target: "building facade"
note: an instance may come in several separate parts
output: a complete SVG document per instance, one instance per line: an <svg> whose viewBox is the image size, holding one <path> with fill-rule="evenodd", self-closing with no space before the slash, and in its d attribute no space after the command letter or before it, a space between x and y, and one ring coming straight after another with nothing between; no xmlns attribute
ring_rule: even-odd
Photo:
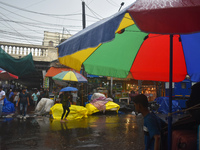
<svg viewBox="0 0 200 150"><path fill-rule="evenodd" d="M66 40L67 39L73 35L69 34L65 34L56 32L52 32L44 31L44 33L43 46L57 47L55 46L59 45L60 41Z"/></svg>

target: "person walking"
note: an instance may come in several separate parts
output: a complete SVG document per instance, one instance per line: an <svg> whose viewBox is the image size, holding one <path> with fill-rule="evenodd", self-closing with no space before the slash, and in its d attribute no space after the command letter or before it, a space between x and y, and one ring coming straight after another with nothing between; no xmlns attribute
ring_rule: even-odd
<svg viewBox="0 0 200 150"><path fill-rule="evenodd" d="M34 90L34 93L31 95L32 97L35 108L37 105L38 98L37 94L37 90Z"/></svg>
<svg viewBox="0 0 200 150"><path fill-rule="evenodd" d="M76 105L77 101L77 96L78 98L77 91L73 91L75 92L72 92L73 101L72 99L73 103L73 105Z"/></svg>
<svg viewBox="0 0 200 150"><path fill-rule="evenodd" d="M22 118L26 119L26 117L27 107L30 105L29 101L29 97L27 93L26 94L26 90L27 89L23 88L21 93L20 93L18 101L16 105L18 107L19 102L20 104L20 119L22 119ZM24 116L22 116L23 111L24 109Z"/></svg>
<svg viewBox="0 0 200 150"><path fill-rule="evenodd" d="M20 93L18 89L16 89L14 93L15 93L14 96L15 94L14 101L14 105L16 108L16 103L18 102L19 96Z"/></svg>
<svg viewBox="0 0 200 150"><path fill-rule="evenodd" d="M63 113L61 117L61 122L64 122L68 120L66 119L68 115L70 112L69 106L70 107L71 106L70 101L71 103L72 95L68 92L63 92L60 96L60 101L62 104L63 109ZM66 111L67 109L67 113L65 116ZM63 119L64 117L64 121Z"/></svg>
<svg viewBox="0 0 200 150"><path fill-rule="evenodd" d="M148 101L147 96L144 95L144 94L140 94L136 96L135 95L134 102L135 108L138 113L141 113L144 118L144 124L143 128L145 136L145 150L160 150L161 146L161 130L164 125L166 125L166 123L155 115L154 113L150 113L149 109L148 108Z"/></svg>
<svg viewBox="0 0 200 150"><path fill-rule="evenodd" d="M0 86L0 119L2 116L2 112L4 101L4 99L6 95L2 88L2 86Z"/></svg>

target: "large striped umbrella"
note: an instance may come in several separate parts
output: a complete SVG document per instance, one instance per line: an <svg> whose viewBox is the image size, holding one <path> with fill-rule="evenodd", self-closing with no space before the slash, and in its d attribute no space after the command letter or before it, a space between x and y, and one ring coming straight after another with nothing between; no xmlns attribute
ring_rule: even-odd
<svg viewBox="0 0 200 150"><path fill-rule="evenodd" d="M87 79L82 75L81 74L74 71L64 71L58 74L53 77L52 78L52 79L57 80L68 81L77 82L86 83L87 81Z"/></svg>
<svg viewBox="0 0 200 150"><path fill-rule="evenodd" d="M110 17L100 21L86 28L59 45L58 44L59 59L60 63L71 67L77 70L81 69L82 63L86 72L90 74L115 77L124 78L131 72L133 78L140 80L148 80L170 82L170 92L172 90L172 82L178 82L183 80L188 73L192 81L200 81L200 25L199 27L200 21L199 17L200 11L200 0L138 0L128 7ZM169 131L168 138L168 149L171 149L171 106L172 92L171 92L170 97L168 127Z"/></svg>
<svg viewBox="0 0 200 150"><path fill-rule="evenodd" d="M59 45L58 44L59 59L60 63L70 67L76 70L80 71L82 64L84 67L86 72L89 74L122 78L126 78L130 71L134 79L142 80L165 81L169 81L169 64L170 59L169 52L170 51L169 36L165 34L154 34L143 32L138 28L133 20L128 10L132 6L136 6L133 4L128 7L108 18L102 20L86 28ZM174 44L173 73L173 81L178 82L183 80L188 73L193 81L200 81L200 59L199 60L200 52L198 49L200 48L200 33L196 33L194 34L175 34L173 40ZM199 24L200 5L198 1L198 5L193 7L187 11L180 11L184 15L182 18L189 16L189 20L193 20L194 24ZM158 26L161 28L168 28L160 23ZM167 15L169 11L165 11L165 15ZM171 28L176 25L172 23ZM183 26L187 23L182 22ZM140 0L136 1L140 3ZM145 6L145 3L141 8ZM193 28L192 24L191 28Z"/></svg>

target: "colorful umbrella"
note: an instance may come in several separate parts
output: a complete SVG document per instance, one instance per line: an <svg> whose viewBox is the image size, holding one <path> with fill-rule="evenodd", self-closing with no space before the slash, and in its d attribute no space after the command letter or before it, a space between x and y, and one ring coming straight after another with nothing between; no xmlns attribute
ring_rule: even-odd
<svg viewBox="0 0 200 150"><path fill-rule="evenodd" d="M86 72L89 74L122 78L126 78L130 71L134 79L142 80L165 81L169 81L169 47L170 47L168 35L160 35L144 33L139 30L130 16L128 10L133 4L110 17L100 21L86 28L78 33L59 45L58 44L59 59L60 63L68 66L76 70L80 70L83 63ZM188 73L193 81L200 81L200 66L196 64L200 64L199 53L197 50L200 46L199 37L200 39L200 33L185 35L174 35L173 81L178 82L183 80ZM190 16L198 16L195 10L195 15L187 15ZM200 9L198 4L198 6L198 12Z"/></svg>
<svg viewBox="0 0 200 150"><path fill-rule="evenodd" d="M60 92L73 91L78 91L78 89L73 87L66 87L62 89L61 88Z"/></svg>
<svg viewBox="0 0 200 150"><path fill-rule="evenodd" d="M64 71L58 74L51 78L55 80L69 81L78 82L83 82L81 83L87 82L87 79L82 75L76 72L70 71Z"/></svg>
<svg viewBox="0 0 200 150"><path fill-rule="evenodd" d="M200 63L199 54L200 42L200 33L192 33L195 32L200 32L200 22L199 18L200 10L200 0L184 0L180 1L174 0L137 0L136 2L123 10L110 17L100 21L86 28L70 38L58 46L59 56L59 61L63 64L75 69L79 71L83 63L86 72L90 74L107 76L123 78L127 77L128 73L132 73L133 78L140 80L169 81L172 86L172 81L177 82L183 80L188 73L192 81L200 81ZM134 23L135 20L141 30L138 29ZM161 35L169 33L174 35ZM171 119L169 119L169 126L171 123ZM169 150L171 147L171 143L169 143ZM129 11L133 15L130 17ZM132 10L128 9L132 6ZM148 34L150 33L158 33L156 34ZM191 33L186 35L185 33Z"/></svg>
<svg viewBox="0 0 200 150"><path fill-rule="evenodd" d="M0 69L0 79L3 80L11 80L18 79L18 76L12 74L8 72L1 68Z"/></svg>

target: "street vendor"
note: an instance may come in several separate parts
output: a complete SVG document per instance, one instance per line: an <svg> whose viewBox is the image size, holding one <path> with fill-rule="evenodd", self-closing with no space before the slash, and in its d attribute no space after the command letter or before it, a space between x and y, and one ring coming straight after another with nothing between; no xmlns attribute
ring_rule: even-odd
<svg viewBox="0 0 200 150"><path fill-rule="evenodd" d="M60 95L60 101L62 104L63 109L63 113L61 117L61 122L64 122L68 120L66 119L69 113L70 113L70 109L69 108L71 105L72 100L72 96L70 92L68 91L64 92ZM66 111L67 109L67 113L65 116Z"/></svg>

